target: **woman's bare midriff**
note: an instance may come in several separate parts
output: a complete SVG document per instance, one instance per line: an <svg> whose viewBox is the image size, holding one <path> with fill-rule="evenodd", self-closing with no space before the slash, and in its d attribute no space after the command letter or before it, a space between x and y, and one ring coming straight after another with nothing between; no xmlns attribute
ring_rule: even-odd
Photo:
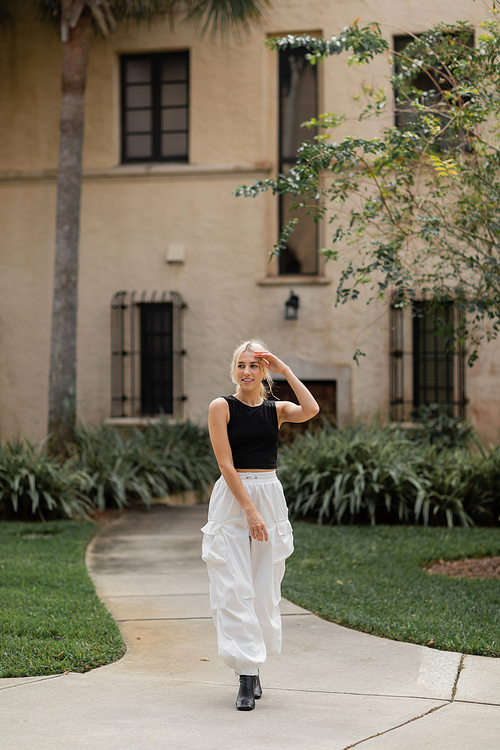
<svg viewBox="0 0 500 750"><path fill-rule="evenodd" d="M276 470L272 469L237 469L235 470L239 473L258 472L272 472Z"/></svg>

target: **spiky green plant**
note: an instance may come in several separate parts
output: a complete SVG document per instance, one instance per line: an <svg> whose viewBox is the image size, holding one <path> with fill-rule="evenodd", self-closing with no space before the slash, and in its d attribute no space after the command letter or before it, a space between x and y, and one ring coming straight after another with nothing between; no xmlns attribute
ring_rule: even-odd
<svg viewBox="0 0 500 750"><path fill-rule="evenodd" d="M486 524L497 523L500 515L500 446L486 450L478 444L479 452L455 449L444 451L439 446L428 446L423 448L420 456L418 472L429 481L428 499L420 506L415 508L417 518L421 511L426 523L430 515L436 518L445 518L450 526L452 516L459 519L461 524L466 526L473 522Z"/></svg>
<svg viewBox="0 0 500 750"><path fill-rule="evenodd" d="M111 506L123 507L137 499L149 507L156 497L161 497L191 489L205 495L218 474L217 467L211 448L207 430L189 422L182 424L170 424L166 418L142 431L135 429L127 435L114 428L105 426L89 427L80 424L75 431L74 454L80 466L91 478L91 498L97 509L101 510Z"/></svg>
<svg viewBox="0 0 500 750"><path fill-rule="evenodd" d="M440 520L445 518L448 526L453 527L456 518L462 526L467 527L474 523L464 507L464 500L470 489L469 485L473 475L471 468L467 460L468 456L466 451L449 452L443 453L439 446L431 445L423 448L415 457L418 475L425 481L427 488L425 494L415 500L414 514L416 522L422 517L423 523L427 526L431 517Z"/></svg>
<svg viewBox="0 0 500 750"><path fill-rule="evenodd" d="M389 428L382 429L375 423L369 426L358 424L338 431L328 427L321 431L297 437L293 445L280 449L279 473L291 511L298 516L317 518L319 523L362 522L400 522L445 523L450 527L457 523L467 527L475 522L497 523L500 513L500 447L475 454L464 449L444 450L438 445L413 443L402 431Z"/></svg>
<svg viewBox="0 0 500 750"><path fill-rule="evenodd" d="M180 476L178 489L172 488L171 492L180 491L188 484L188 488L206 495L213 483L220 473L211 445L208 430L204 427L189 421L173 424L166 419L162 419L139 434L145 447L158 453L161 457L162 464L175 467Z"/></svg>
<svg viewBox="0 0 500 750"><path fill-rule="evenodd" d="M381 430L375 423L369 427L357 425L341 430L325 429L317 433L298 436L292 446L282 448L280 455L279 473L293 513L304 516L317 515L318 522L340 522L348 515L353 520L375 524L378 514L393 514L402 522L410 519L415 498L424 498L426 484L415 472L412 459L412 445L404 436L391 430Z"/></svg>
<svg viewBox="0 0 500 750"><path fill-rule="evenodd" d="M93 504L99 511L109 506L123 508L133 496L140 498L146 506L152 503L151 484L138 479L137 453L127 440L122 438L118 431L101 426L92 429L80 425L75 431L74 457L81 469L89 475L89 493ZM155 480L154 485L161 493L163 489Z"/></svg>
<svg viewBox="0 0 500 750"><path fill-rule="evenodd" d="M84 517L90 508L85 492L89 482L89 477L75 465L75 461L71 460L61 463L51 459L47 456L44 445L36 447L24 439L11 442L1 442L0 447L0 517L28 519L33 517L43 519L63 516L72 517Z"/></svg>
<svg viewBox="0 0 500 750"><path fill-rule="evenodd" d="M431 444L442 450L450 448L466 448L471 442L478 442L470 422L452 414L440 404L432 403L423 405L413 410L411 419L419 426L415 429L405 429L405 434L415 442L422 444Z"/></svg>

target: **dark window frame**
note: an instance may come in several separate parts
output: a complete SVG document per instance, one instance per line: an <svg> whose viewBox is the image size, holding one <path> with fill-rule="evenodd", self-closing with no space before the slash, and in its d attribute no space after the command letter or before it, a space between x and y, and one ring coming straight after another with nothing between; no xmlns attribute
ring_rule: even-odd
<svg viewBox="0 0 500 750"><path fill-rule="evenodd" d="M183 360L185 353L183 346L183 312L186 306L179 292L164 292L160 295L143 292L139 295L135 292L119 291L112 296L111 307L111 418L129 418L148 417L166 414L182 420L183 403L186 399L183 390ZM163 323L168 319L168 330L152 331L160 337L160 351L157 357L158 347L153 346L145 347L144 333L146 316L143 311L153 312L155 307L163 306L168 315L163 316ZM163 378L158 379L153 371L155 367ZM149 387L150 393L144 390Z"/></svg>
<svg viewBox="0 0 500 750"><path fill-rule="evenodd" d="M150 415L164 413L173 415L173 302L169 302L153 302L139 303L140 333L140 393L142 413Z"/></svg>
<svg viewBox="0 0 500 750"><path fill-rule="evenodd" d="M440 311L430 312L426 302L415 302L413 319L412 324L413 332L413 404L414 408L435 403L445 406L454 404L454 373L455 359L454 352L448 347L445 337L436 335L436 330L439 325L439 317L447 326L452 324L453 306L450 302L446 303Z"/></svg>
<svg viewBox="0 0 500 750"><path fill-rule="evenodd" d="M120 80L121 100L120 104L121 122L121 164L161 162L189 163L190 109L190 64L189 51L179 51L133 54L122 55L120 61ZM150 60L152 68L151 84L152 96L151 108L152 112L152 131L136 132L132 134L152 134L152 151L150 156L133 157L127 154L127 135L132 135L127 130L127 112L147 108L126 107L126 89L137 84L126 81L126 65L129 60ZM168 80L169 84L184 83L187 89L185 105L161 105L162 76L161 71L164 61L169 58L173 59L181 57L184 59L186 67L186 78ZM166 156L162 155L162 135L168 133L186 133L186 153L182 155ZM162 130L161 117L162 110L183 108L186 110L186 129Z"/></svg>
<svg viewBox="0 0 500 750"><path fill-rule="evenodd" d="M426 403L440 403L448 413L466 419L467 400L465 386L465 346L459 342L455 342L455 348L446 350L444 341L441 337L433 336L432 352L424 344L421 330L425 322L426 313L424 307L430 304L424 300L414 303L416 310L410 310L400 307L394 302L390 305L389 314L390 349L389 354L389 417L391 422L405 422L410 420L413 409ZM443 315L446 323L453 323L455 328L459 325L461 312L455 308L452 302L444 306L444 312L430 310L430 316ZM430 364L433 371L434 385L425 383L423 362ZM412 316L410 346L405 340L404 329L407 316ZM422 392L434 390L434 398L425 399L421 397ZM449 399L439 400L439 393L444 390L448 393ZM443 373L442 363L445 363L444 382L438 382ZM410 388L407 380L408 369L411 373L412 380Z"/></svg>
<svg viewBox="0 0 500 750"><path fill-rule="evenodd" d="M278 169L279 173L285 173L288 167L296 163L296 154L284 154L283 150L284 146L283 142L284 120L282 101L282 90L284 83L285 55L306 55L308 51L304 48L279 51L278 62L278 105L279 109L278 118ZM293 256L285 250L280 251L278 262L278 276L297 275L310 276L319 274L319 236L318 225L314 223L315 231L316 254L314 271L294 271L288 270L294 261ZM288 220L295 217L295 213L290 214L285 208L285 201L287 196L279 196L278 203L278 215L279 231L281 232ZM318 83L317 66L311 66L315 79L315 111L309 117L318 117ZM305 132L302 140L312 140L316 132L313 130ZM301 221L312 221L311 216L304 216Z"/></svg>

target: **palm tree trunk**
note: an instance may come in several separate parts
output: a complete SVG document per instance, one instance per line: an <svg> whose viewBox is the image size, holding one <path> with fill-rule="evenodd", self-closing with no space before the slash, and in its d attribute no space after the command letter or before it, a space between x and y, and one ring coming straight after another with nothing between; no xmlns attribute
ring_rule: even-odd
<svg viewBox="0 0 500 750"><path fill-rule="evenodd" d="M70 33L69 40L63 44L62 77L62 96L57 188L56 247L55 259L49 395L49 423L50 445L52 453L61 453L73 438L73 428L76 418L76 360L78 257L84 119L84 96L91 31L91 18L85 15Z"/></svg>

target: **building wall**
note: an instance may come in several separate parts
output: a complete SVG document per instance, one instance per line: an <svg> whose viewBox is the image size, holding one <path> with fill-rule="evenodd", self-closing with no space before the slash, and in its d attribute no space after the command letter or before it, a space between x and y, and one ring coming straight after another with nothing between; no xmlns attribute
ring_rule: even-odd
<svg viewBox="0 0 500 750"><path fill-rule="evenodd" d="M334 306L334 290L340 268L330 263L324 270L327 283L308 283L286 278L262 281L277 271L267 261L277 230L277 206L270 195L251 200L230 195L237 185L275 173L277 165L277 55L262 45L265 37L291 32L336 33L356 18L381 21L384 34L397 33L388 24L419 33L439 20L450 21L482 11L468 2L416 3L275 0L265 22L237 40L214 42L180 22L173 31L168 22L124 26L107 39L93 37L87 85L79 283L78 414L84 421L97 423L110 416L110 299L117 290L177 290L188 304L185 314L185 416L204 422L210 399L232 390L227 371L232 350L241 339L258 335L282 358L294 357L320 373L322 367L341 368L350 386L342 389L343 417L388 416L388 314L383 304ZM46 434L50 328L54 238L61 44L55 31L39 24L27 5L14 25L1 31L0 75L0 241L0 438L10 438L20 433L37 440ZM190 49L190 165L120 166L119 55L126 53ZM367 82L378 86L388 69L382 59L365 68L347 67L344 56L328 59L320 68L320 110L347 111L348 119L339 135L375 132L386 123L357 123L358 106L351 97ZM500 345L491 344L485 350L468 379L469 414L486 439L496 441L500 402L497 391ZM284 303L292 288L301 297L298 321L284 321ZM184 264L166 264L167 247L175 242L186 245ZM358 366L351 360L356 347L367 353ZM320 243L328 243L327 229Z"/></svg>

